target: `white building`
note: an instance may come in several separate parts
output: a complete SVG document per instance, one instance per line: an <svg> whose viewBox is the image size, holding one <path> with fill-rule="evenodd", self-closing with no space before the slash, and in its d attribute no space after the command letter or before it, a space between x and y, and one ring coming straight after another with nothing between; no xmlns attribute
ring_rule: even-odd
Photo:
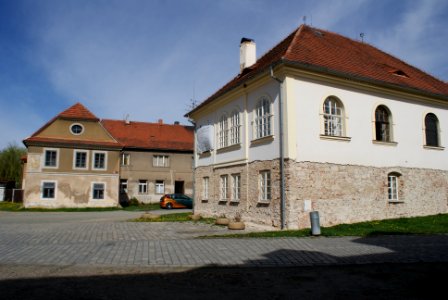
<svg viewBox="0 0 448 300"><path fill-rule="evenodd" d="M448 156L444 147L448 141L448 84L429 75L367 44L330 32L303 25L256 61L255 43L248 39L242 39L240 55L241 73L186 115L196 123L195 182L195 212L205 215L242 216L243 220L256 222L284 228L300 228L309 226L309 211L318 210L323 226L369 220L448 213Z"/></svg>

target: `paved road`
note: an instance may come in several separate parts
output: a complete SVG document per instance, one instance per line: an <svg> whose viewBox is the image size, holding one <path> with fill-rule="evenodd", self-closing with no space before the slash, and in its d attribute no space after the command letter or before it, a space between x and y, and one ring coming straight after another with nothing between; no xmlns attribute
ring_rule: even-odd
<svg viewBox="0 0 448 300"><path fill-rule="evenodd" d="M0 212L0 264L85 265L115 266L186 267L200 267L209 265L230 266L301 266L335 264L359 264L383 262L448 262L448 236L388 236L363 238L355 237L333 238L288 238L266 239L194 239L199 236L227 233L227 228L199 223L146 223L124 222L135 217L142 213L120 212L80 213L16 213Z"/></svg>
<svg viewBox="0 0 448 300"><path fill-rule="evenodd" d="M124 221L137 217L141 213L123 212L79 213L18 213L0 212L0 290L2 299L148 299L154 297L158 299L208 299L212 298L241 299L426 299L430 296L434 299L444 290L444 282L448 275L448 236L389 236L377 237L245 239L202 239L197 236L227 233L227 229L211 225L187 223L136 223Z"/></svg>

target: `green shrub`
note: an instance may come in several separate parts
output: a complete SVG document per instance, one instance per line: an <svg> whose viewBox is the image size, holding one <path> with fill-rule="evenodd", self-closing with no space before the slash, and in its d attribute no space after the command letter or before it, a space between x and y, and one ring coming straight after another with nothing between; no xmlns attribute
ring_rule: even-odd
<svg viewBox="0 0 448 300"><path fill-rule="evenodd" d="M129 202L129 206L139 206L140 204L140 203L137 198L133 197L134 198L131 198Z"/></svg>

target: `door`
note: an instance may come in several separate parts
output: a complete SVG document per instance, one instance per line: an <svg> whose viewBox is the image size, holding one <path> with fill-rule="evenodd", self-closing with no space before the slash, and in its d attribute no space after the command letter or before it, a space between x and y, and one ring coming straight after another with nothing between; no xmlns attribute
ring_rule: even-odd
<svg viewBox="0 0 448 300"><path fill-rule="evenodd" d="M184 194L184 181L175 181L175 194Z"/></svg>

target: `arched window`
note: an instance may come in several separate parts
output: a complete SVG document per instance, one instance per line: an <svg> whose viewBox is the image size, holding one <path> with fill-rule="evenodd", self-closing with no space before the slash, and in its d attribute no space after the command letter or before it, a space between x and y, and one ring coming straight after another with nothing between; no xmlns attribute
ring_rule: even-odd
<svg viewBox="0 0 448 300"><path fill-rule="evenodd" d="M272 135L272 126L271 124L272 120L271 103L269 99L263 96L258 102L256 106L255 113L255 138L261 138L267 136Z"/></svg>
<svg viewBox="0 0 448 300"><path fill-rule="evenodd" d="M376 108L375 113L375 138L377 141L381 141L390 142L391 140L391 114L387 107L381 105Z"/></svg>
<svg viewBox="0 0 448 300"><path fill-rule="evenodd" d="M230 122L230 145L240 144L240 119L239 112L236 110L232 112Z"/></svg>
<svg viewBox="0 0 448 300"><path fill-rule="evenodd" d="M438 130L439 124L438 119L435 114L431 113L428 113L425 117L425 133L426 145L429 146L438 147L440 146L439 139L439 134Z"/></svg>
<svg viewBox="0 0 448 300"><path fill-rule="evenodd" d="M218 140L218 147L220 148L227 147L228 145L228 126L227 115L225 114L223 114L220 119L219 121Z"/></svg>
<svg viewBox="0 0 448 300"><path fill-rule="evenodd" d="M324 132L324 135L333 136L344 136L344 111L342 103L337 98L333 97L328 97L325 101L323 105Z"/></svg>

